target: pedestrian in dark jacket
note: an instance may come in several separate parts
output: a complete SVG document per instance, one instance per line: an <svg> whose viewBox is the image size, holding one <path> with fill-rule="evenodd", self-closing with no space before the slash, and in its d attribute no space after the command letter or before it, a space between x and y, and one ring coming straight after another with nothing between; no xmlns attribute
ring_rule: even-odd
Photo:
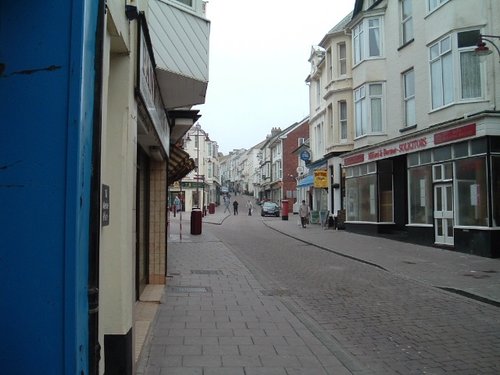
<svg viewBox="0 0 500 375"><path fill-rule="evenodd" d="M234 215L237 215L238 213L238 202L235 200L233 203Z"/></svg>

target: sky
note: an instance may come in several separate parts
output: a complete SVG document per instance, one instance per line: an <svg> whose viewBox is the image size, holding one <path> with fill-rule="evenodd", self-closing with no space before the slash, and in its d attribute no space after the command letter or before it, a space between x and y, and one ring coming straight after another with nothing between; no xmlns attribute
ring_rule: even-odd
<svg viewBox="0 0 500 375"><path fill-rule="evenodd" d="M284 129L309 115L309 88L305 82L310 70L309 58L312 46L320 43L324 36L354 8L354 0L210 0L207 5L207 18L211 21L209 55L209 80L205 104L196 107L202 116L199 122L203 130L209 133L210 139L218 143L220 152L226 155L234 149L249 149L264 140L274 126Z"/></svg>

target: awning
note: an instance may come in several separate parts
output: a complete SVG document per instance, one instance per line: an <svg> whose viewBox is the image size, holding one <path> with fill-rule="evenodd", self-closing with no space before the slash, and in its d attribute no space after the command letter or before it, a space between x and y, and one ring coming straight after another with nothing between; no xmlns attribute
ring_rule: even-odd
<svg viewBox="0 0 500 375"><path fill-rule="evenodd" d="M297 187L303 187L312 186L314 182L314 177L313 175L309 175L303 178L298 182Z"/></svg>
<svg viewBox="0 0 500 375"><path fill-rule="evenodd" d="M168 162L168 175L167 177L168 185L170 185L186 176L188 174L196 168L195 163L193 159L189 157L189 154L176 145L170 145L170 156Z"/></svg>

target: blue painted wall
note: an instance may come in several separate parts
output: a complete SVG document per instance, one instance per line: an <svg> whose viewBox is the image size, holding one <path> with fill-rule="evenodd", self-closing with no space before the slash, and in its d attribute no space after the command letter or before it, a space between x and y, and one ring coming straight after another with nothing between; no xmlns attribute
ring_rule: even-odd
<svg viewBox="0 0 500 375"><path fill-rule="evenodd" d="M32 1L0 1L0 288L0 373L9 374L88 374L88 314L87 297L90 193L93 117L95 33L98 1L57 0L48 2Z"/></svg>

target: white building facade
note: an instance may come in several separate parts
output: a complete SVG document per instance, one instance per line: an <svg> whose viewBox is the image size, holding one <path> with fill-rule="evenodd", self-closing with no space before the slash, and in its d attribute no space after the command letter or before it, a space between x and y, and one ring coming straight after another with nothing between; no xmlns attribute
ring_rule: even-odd
<svg viewBox="0 0 500 375"><path fill-rule="evenodd" d="M483 61L474 53L481 34L500 35L500 26L493 16L500 14L500 2L492 0L473 2L462 0L419 0L386 1L356 1L353 17L348 26L352 40L352 67L354 114L354 151L342 156L346 177L346 226L348 230L372 233L397 233L409 241L452 248L458 251L493 257L500 256L497 244L500 236L500 163L499 156L500 114L498 110L500 63L491 56Z"/></svg>

